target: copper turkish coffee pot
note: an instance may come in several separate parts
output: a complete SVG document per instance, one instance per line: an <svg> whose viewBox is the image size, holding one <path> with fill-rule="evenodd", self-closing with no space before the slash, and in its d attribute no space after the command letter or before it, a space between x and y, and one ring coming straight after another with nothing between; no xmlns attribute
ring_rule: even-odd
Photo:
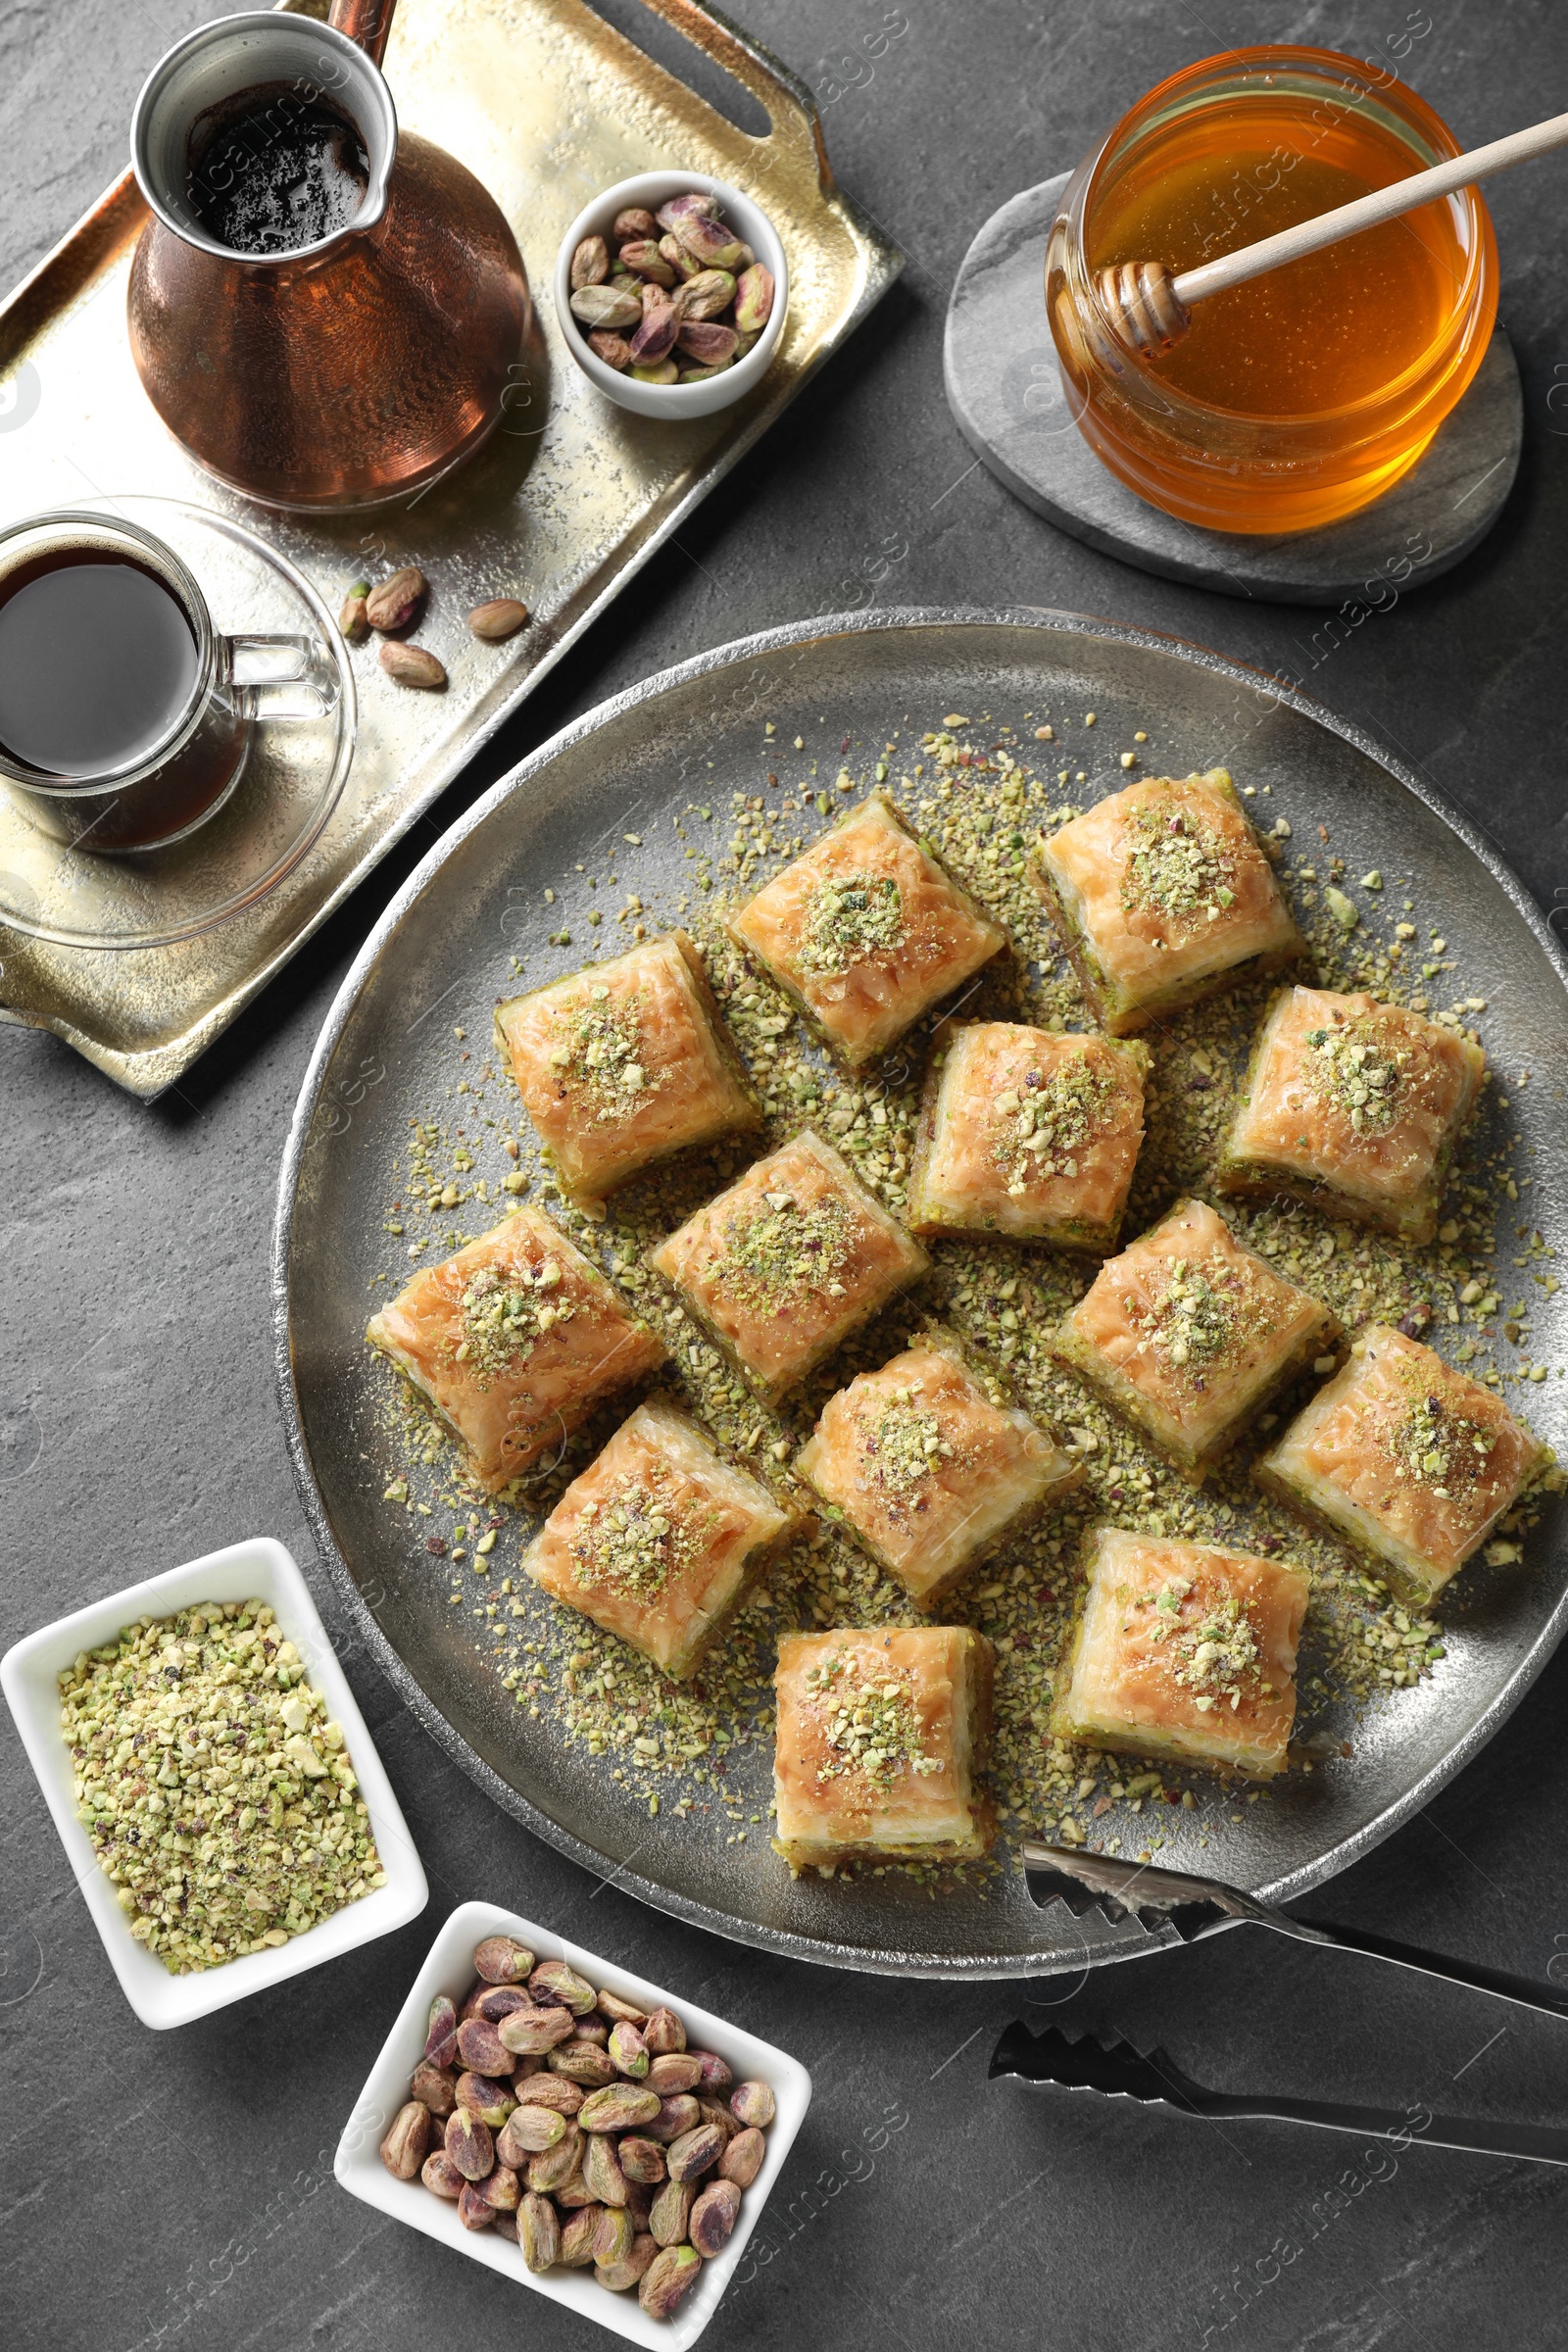
<svg viewBox="0 0 1568 2352"><path fill-rule="evenodd" d="M157 65L136 103L131 135L133 170L151 214L134 255L128 297L129 343L145 390L164 421L199 463L226 485L266 504L315 512L370 505L413 492L471 455L492 431L531 315L527 281L514 238L496 202L463 165L436 145L399 130L391 93L379 69L396 0L334 0L328 24L276 11L229 16L193 31ZM193 144L247 93L275 91L325 102L354 124L369 166L364 198L348 225L315 243L277 254L238 254L214 240L190 202Z"/></svg>

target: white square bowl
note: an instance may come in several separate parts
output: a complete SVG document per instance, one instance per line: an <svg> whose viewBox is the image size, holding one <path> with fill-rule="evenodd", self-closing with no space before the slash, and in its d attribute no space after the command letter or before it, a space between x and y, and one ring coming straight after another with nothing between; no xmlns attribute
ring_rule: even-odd
<svg viewBox="0 0 1568 2352"><path fill-rule="evenodd" d="M807 2114L811 2077L798 2060L683 1998L562 1938L557 1933L494 1904L474 1901L459 1907L445 1923L384 2044L337 2148L333 2170L339 2182L361 2200L652 2352L686 2352L711 2320ZM455 2206L421 2185L395 2178L379 2160L378 2146L390 2123L409 2098L411 2078L425 2049L431 2001L444 1992L459 2006L474 1981L472 1950L485 1936L510 1934L542 1958L563 1958L593 1984L646 2009L669 2006L686 2026L691 2046L710 2049L726 2060L736 2080L764 2081L775 2094L776 2117L767 2130L764 2164L744 2194L734 2230L721 2255L709 2262L670 2321L653 2320L639 2306L635 2290L618 2294L599 2285L590 2269L529 2273L516 2242L464 2227Z"/></svg>
<svg viewBox="0 0 1568 2352"><path fill-rule="evenodd" d="M197 1559L92 1604L19 1641L0 1661L0 1683L77 1882L128 2001L144 2024L162 2030L187 2023L395 1930L419 1913L428 1899L427 1881L394 1794L297 1563L281 1543L259 1537ZM130 1926L76 1811L74 1769L62 1729L58 1677L81 1652L105 1644L139 1617L163 1618L205 1601L254 1600L267 1602L343 1732L387 1883L277 1948L183 1975L172 1975L129 1934Z"/></svg>

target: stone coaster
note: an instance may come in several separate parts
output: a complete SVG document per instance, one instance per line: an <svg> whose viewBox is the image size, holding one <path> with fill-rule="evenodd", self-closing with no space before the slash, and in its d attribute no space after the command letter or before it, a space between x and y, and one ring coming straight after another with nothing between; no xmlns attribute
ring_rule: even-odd
<svg viewBox="0 0 1568 2352"><path fill-rule="evenodd" d="M945 385L955 419L984 465L1017 497L1075 538L1142 569L1239 597L1327 606L1380 592L1395 583L1406 593L1455 565L1493 526L1513 485L1522 446L1522 398L1517 366L1507 334L1498 326L1475 379L1416 467L1381 499L1341 522L1308 532L1272 537L1204 531L1140 500L1102 465L1078 430L1068 410L1043 298L1048 232L1068 174L1062 173L1015 196L987 221L965 255L951 298L945 336Z"/></svg>

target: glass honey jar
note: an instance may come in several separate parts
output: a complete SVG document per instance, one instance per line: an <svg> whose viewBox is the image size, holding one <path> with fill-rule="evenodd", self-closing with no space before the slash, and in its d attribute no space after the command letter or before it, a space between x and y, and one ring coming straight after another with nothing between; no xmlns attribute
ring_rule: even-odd
<svg viewBox="0 0 1568 2352"><path fill-rule="evenodd" d="M1065 188L1047 250L1047 304L1072 414L1109 470L1150 503L1200 526L1240 533L1284 534L1328 524L1375 500L1414 466L1479 368L1494 325L1499 270L1488 208L1473 186L1197 305L1185 341L1152 359L1136 357L1113 331L1095 283L1100 269L1122 260L1162 262L1175 272L1231 252L1461 152L1445 123L1389 70L1317 48L1269 46L1235 50L1183 70L1149 92L1081 165Z"/></svg>

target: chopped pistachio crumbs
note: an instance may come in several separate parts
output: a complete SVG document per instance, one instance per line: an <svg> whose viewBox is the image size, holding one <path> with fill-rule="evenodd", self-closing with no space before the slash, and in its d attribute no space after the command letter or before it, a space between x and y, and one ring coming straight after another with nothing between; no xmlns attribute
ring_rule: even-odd
<svg viewBox="0 0 1568 2352"><path fill-rule="evenodd" d="M603 1123L624 1118L662 1086L667 1074L648 1070L640 1010L640 992L613 1000L608 986L593 985L585 1002L554 1011L551 1025L559 1036L549 1057L563 1084L580 1090L591 1102L597 1121Z"/></svg>
<svg viewBox="0 0 1568 2352"><path fill-rule="evenodd" d="M1243 1695L1275 1696L1275 1686L1261 1679L1260 1650L1250 1616L1237 1594L1217 1594L1213 1606L1188 1613L1184 1606L1195 1588L1195 1579L1178 1574L1166 1577L1156 1591L1141 1595L1133 1605L1138 1611L1153 1610L1152 1640L1170 1642L1170 1674L1175 1685L1194 1690L1196 1709L1206 1713L1223 1703L1238 1712Z"/></svg>
<svg viewBox="0 0 1568 2352"><path fill-rule="evenodd" d="M859 1226L848 1203L828 1197L803 1206L788 1191L766 1194L763 1205L739 1211L725 1225L723 1253L710 1275L752 1312L769 1312L783 1304L804 1286L842 1298L845 1286L838 1280L852 1253Z"/></svg>
<svg viewBox="0 0 1568 2352"><path fill-rule="evenodd" d="M560 1263L548 1258L537 1268L530 1283L525 1271L509 1280L493 1265L479 1268L462 1296L461 1310L464 1335L455 1351L456 1360L465 1364L478 1387L485 1390L492 1380L527 1360L539 1339L555 1325L572 1320L577 1310L569 1300L554 1297L564 1280Z"/></svg>
<svg viewBox="0 0 1568 2352"><path fill-rule="evenodd" d="M891 954L903 945L906 935L900 885L895 877L867 872L856 872L824 879L812 890L807 915L807 943L801 958L805 970L825 975L837 975L875 955Z"/></svg>
<svg viewBox="0 0 1568 2352"><path fill-rule="evenodd" d="M1390 1433L1389 1446L1400 1479L1425 1488L1441 1500L1463 1500L1486 1477L1489 1458L1496 1444L1495 1435L1454 1409L1435 1394L1419 1396Z"/></svg>
<svg viewBox="0 0 1568 2352"><path fill-rule="evenodd" d="M1076 1055L1046 1077L1038 1068L1030 1068L994 1098L990 1148L992 1160L1007 1179L1008 1194L1021 1194L1032 1184L1055 1176L1076 1177L1079 1169L1074 1154L1092 1141L1113 1097L1120 1091L1110 1071L1095 1066L1085 1055Z"/></svg>
<svg viewBox="0 0 1568 2352"><path fill-rule="evenodd" d="M1311 1030L1305 1040L1311 1055L1306 1065L1306 1084L1317 1098L1347 1113L1353 1132L1375 1135L1389 1131L1402 1113L1405 1069L1414 1057L1408 1042L1390 1024L1369 1013L1338 1026Z"/></svg>
<svg viewBox="0 0 1568 2352"><path fill-rule="evenodd" d="M873 1400L857 1415L866 1454L870 1457L880 1484L894 1495L906 1498L927 1482L944 1461L953 1459L953 1448L944 1439L938 1414L913 1401L922 1384L915 1383L898 1391L885 1403Z"/></svg>
<svg viewBox="0 0 1568 2352"><path fill-rule="evenodd" d="M678 1576L702 1551L706 1536L689 1508L683 1508L678 1498L662 1491L676 1483L664 1464L650 1464L647 1476L628 1475L617 1481L609 1496L585 1501L572 1544L577 1582L587 1586L609 1586L641 1600L656 1600L672 1576Z"/></svg>
<svg viewBox="0 0 1568 2352"><path fill-rule="evenodd" d="M510 1082L459 1034L444 1100L424 1105L387 1181L385 1286L400 1288L414 1259L457 1250L530 1191L667 1340L684 1401L749 1467L779 1481L830 1392L884 1363L934 1316L959 1330L974 1355L1084 1461L1085 1486L947 1599L944 1619L985 1632L998 1649L992 1778L1004 1829L1154 1853L1176 1821L1203 1847L1244 1805L1209 1775L1140 1767L1054 1740L1049 1726L1054 1680L1072 1631L1082 1530L1100 1518L1153 1536L1244 1546L1307 1568L1313 1588L1298 1683L1300 1768L1342 1750L1357 1710L1418 1681L1445 1657L1442 1625L1398 1605L1366 1564L1256 1494L1244 1452L1198 1490L1047 1354L1046 1336L1085 1290L1092 1270L1069 1256L994 1240L938 1242L930 1278L857 1338L780 1412L768 1411L641 1264L645 1250L738 1175L750 1154L725 1144L663 1165L618 1196L598 1223L560 1197ZM810 1124L837 1146L891 1213L904 1209L915 1141L922 1054L917 1041L876 1072L850 1078L812 1045L785 996L749 968L710 911L720 898L739 904L805 850L858 790L887 787L923 842L1012 936L1017 956L987 970L961 1017L1016 1020L1059 1034L1091 1027L1077 985L1026 871L1025 841L1079 814L1059 744L1038 710L1008 725L978 716L870 741L817 772L816 753L760 738L757 788L673 808L674 880L636 876L613 919L633 940L681 921L697 936L719 1005L768 1115L767 1151ZM682 1685L510 1572L536 1523L610 1432L604 1421L514 1488L515 1513L463 1487L444 1431L409 1390L388 1385L372 1474L432 1575L450 1571L449 1599L470 1622L476 1661L515 1700L523 1741L575 1748L614 1794L656 1813L669 1836L757 1839L770 1798L771 1677L777 1632L922 1623L907 1595L826 1518L793 1544ZM1520 1081L1495 1079L1455 1165L1438 1237L1425 1249L1297 1206L1229 1204L1238 1237L1349 1326L1403 1322L1493 1388L1546 1376L1532 1354L1528 1302L1559 1288L1552 1246L1528 1217L1532 1172L1509 1108ZM1239 791L1277 858L1324 988L1374 993L1470 1034L1487 1005L1458 982L1454 958L1410 918L1412 886L1389 870L1361 876L1326 844L1297 853L1266 787ZM1134 1176L1127 1230L1144 1231L1183 1193L1203 1194L1273 982L1265 979L1161 1019L1145 1102L1149 1138ZM580 931L614 869L551 880ZM994 1882L997 1865L875 1864L922 1884ZM1122 785L1110 713L1102 710L1094 740L1108 746L1083 802ZM1539 1488L1507 1513L1494 1549L1517 1551L1543 1508ZM582 958L570 946L529 949L549 979ZM1336 914L1327 887L1360 902L1355 927ZM513 957L496 979L514 985L525 967Z"/></svg>
<svg viewBox="0 0 1568 2352"><path fill-rule="evenodd" d="M1161 1287L1147 1304L1129 1301L1129 1313L1163 1369L1185 1375L1200 1392L1206 1369L1269 1334L1274 1320L1250 1267L1214 1259L1205 1268L1176 1257L1160 1272Z"/></svg>
<svg viewBox="0 0 1568 2352"><path fill-rule="evenodd" d="M1174 794L1157 797L1131 810L1126 824L1126 858L1121 887L1121 903L1127 913L1152 913L1195 927L1201 921L1215 921L1234 902L1234 852L1227 839Z"/></svg>
<svg viewBox="0 0 1568 2352"><path fill-rule="evenodd" d="M343 1738L268 1605L253 1601L202 1604L162 1620L142 1618L91 1652L83 1652L60 1678L63 1727L74 1769L77 1810L136 1939L177 1975L283 1944L386 1881Z"/></svg>
<svg viewBox="0 0 1568 2352"><path fill-rule="evenodd" d="M943 1770L942 1760L929 1754L923 1744L909 1682L879 1666L867 1672L859 1660L837 1650L806 1673L807 1712L817 1719L825 1743L834 1751L833 1759L817 1768L820 1785L851 1776L861 1776L877 1793L886 1791L903 1771L925 1777Z"/></svg>

